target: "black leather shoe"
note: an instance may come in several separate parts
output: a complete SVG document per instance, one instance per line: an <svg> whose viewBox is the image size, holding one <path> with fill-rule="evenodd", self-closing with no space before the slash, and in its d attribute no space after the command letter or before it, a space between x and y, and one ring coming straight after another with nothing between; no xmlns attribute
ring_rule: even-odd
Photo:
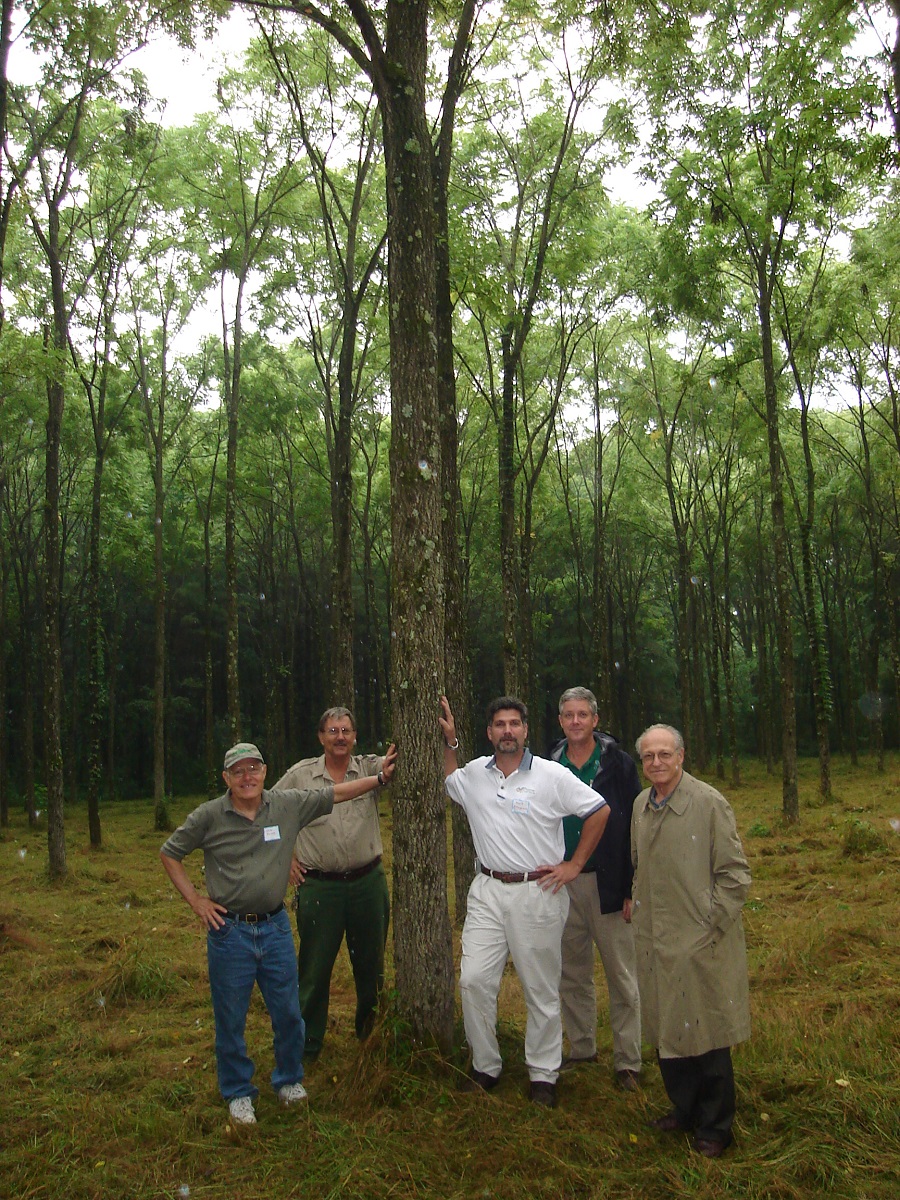
<svg viewBox="0 0 900 1200"><path fill-rule="evenodd" d="M722 1141L697 1137L693 1142L693 1146L696 1151L708 1158L716 1158L722 1155L728 1144Z"/></svg>
<svg viewBox="0 0 900 1200"><path fill-rule="evenodd" d="M556 1085L545 1081L531 1081L530 1086L529 1095L530 1101L538 1105L549 1108L554 1108L557 1102Z"/></svg>
<svg viewBox="0 0 900 1200"><path fill-rule="evenodd" d="M674 1112L671 1112L648 1122L651 1127L661 1132L668 1133L684 1131L684 1126L682 1126Z"/></svg>
<svg viewBox="0 0 900 1200"><path fill-rule="evenodd" d="M491 1091L499 1082L499 1077L493 1077L486 1073L472 1069L468 1075L458 1083L458 1091L465 1093L472 1093L480 1091Z"/></svg>

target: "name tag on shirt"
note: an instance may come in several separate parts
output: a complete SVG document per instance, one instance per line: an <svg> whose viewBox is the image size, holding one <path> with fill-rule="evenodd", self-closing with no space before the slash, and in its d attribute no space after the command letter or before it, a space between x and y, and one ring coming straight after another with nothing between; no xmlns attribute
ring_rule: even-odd
<svg viewBox="0 0 900 1200"><path fill-rule="evenodd" d="M520 795L514 795L512 801L512 812L521 815L526 815L529 813L531 801L529 797Z"/></svg>
<svg viewBox="0 0 900 1200"><path fill-rule="evenodd" d="M264 842L274 842L280 840L280 829L277 825L273 826L264 827Z"/></svg>

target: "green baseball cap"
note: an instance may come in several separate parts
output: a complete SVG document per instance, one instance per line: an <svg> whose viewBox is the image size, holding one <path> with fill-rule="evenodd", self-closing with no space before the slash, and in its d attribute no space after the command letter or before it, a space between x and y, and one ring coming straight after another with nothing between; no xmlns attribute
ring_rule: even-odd
<svg viewBox="0 0 900 1200"><path fill-rule="evenodd" d="M251 743L240 742L227 751L224 760L224 768L227 772L235 763L244 759L254 759L262 763L266 761L256 745Z"/></svg>

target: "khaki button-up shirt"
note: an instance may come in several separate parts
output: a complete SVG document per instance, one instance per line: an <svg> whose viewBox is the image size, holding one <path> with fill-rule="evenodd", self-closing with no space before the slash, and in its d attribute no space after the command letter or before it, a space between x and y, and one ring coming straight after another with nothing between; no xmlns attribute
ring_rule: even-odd
<svg viewBox="0 0 900 1200"><path fill-rule="evenodd" d="M377 799L380 788L361 797L335 805L332 813L305 826L296 838L295 851L299 861L309 868L331 872L354 871L383 854ZM275 788L324 788L334 783L326 768L324 756L299 761L285 773ZM348 781L378 774L384 759L374 755L356 755L351 757L344 779Z"/></svg>

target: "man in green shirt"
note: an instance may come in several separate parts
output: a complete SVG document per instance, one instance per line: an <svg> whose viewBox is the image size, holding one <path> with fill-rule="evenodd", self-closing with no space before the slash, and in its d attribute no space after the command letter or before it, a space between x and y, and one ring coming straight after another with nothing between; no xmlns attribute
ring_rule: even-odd
<svg viewBox="0 0 900 1200"><path fill-rule="evenodd" d="M567 885L570 905L562 941L562 970L560 992L563 1025L569 1042L569 1056L563 1061L562 1071L597 1059L597 1013L594 980L594 945L599 950L607 981L614 1068L618 1083L625 1091L637 1091L641 1064L641 1027L634 940L631 923L631 892L632 874L630 831L633 802L641 789L636 764L611 734L598 732L598 709L595 695L584 686L567 689L559 700L559 719L564 736L550 755L605 798L611 810L605 833L579 875ZM580 838L581 824L577 818L566 817L563 822L567 859Z"/></svg>

